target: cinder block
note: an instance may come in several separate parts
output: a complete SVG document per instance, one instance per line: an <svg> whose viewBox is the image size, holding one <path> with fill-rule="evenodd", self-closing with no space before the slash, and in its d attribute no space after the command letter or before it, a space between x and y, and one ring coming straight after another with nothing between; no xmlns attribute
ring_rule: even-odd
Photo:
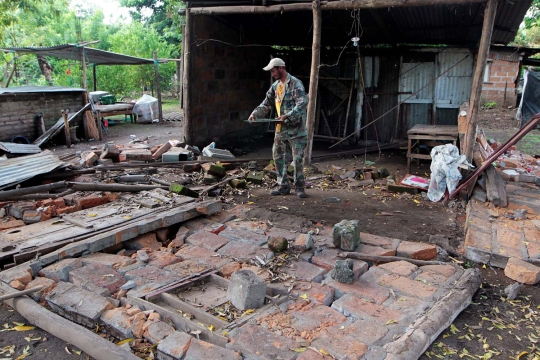
<svg viewBox="0 0 540 360"><path fill-rule="evenodd" d="M228 298L234 306L240 310L255 309L264 305L264 303L266 292L266 283L254 273L248 270L240 270L235 272L231 276L228 291Z"/></svg>

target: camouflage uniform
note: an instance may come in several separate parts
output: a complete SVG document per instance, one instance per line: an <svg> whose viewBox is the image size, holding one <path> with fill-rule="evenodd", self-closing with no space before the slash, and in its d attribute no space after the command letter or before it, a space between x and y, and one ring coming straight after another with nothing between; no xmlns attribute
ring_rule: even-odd
<svg viewBox="0 0 540 360"><path fill-rule="evenodd" d="M294 163L294 176L296 188L303 188L305 184L303 165L304 152L307 144L307 134L306 127L308 96L307 96L302 82L298 79L288 73L285 85L285 93L281 105L280 113L287 116L287 121L281 124L281 132L276 130L273 148L273 158L275 163L278 184L283 187L290 187L287 175L287 166L291 160L291 152ZM272 84L271 88L267 91L265 100L251 113L255 119L260 118L264 118L275 106L276 89L278 85L279 79Z"/></svg>

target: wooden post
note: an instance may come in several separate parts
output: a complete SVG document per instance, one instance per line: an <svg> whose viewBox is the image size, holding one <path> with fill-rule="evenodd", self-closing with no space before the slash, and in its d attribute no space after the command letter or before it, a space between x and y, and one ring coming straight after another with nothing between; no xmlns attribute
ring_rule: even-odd
<svg viewBox="0 0 540 360"><path fill-rule="evenodd" d="M68 119L68 115L66 111L62 110L62 115L64 122L65 137L66 145L67 148L71 148L70 128L69 125Z"/></svg>
<svg viewBox="0 0 540 360"><path fill-rule="evenodd" d="M97 83L96 68L96 64L94 63L93 65L92 63L93 80L93 91L97 91Z"/></svg>
<svg viewBox="0 0 540 360"><path fill-rule="evenodd" d="M318 85L320 59L321 29L322 15L320 5L320 0L313 0L312 6L313 14L313 34L312 57L309 90L309 100L307 112L307 135L308 133L307 145L304 160L304 164L308 167L311 163L312 147L313 143L314 125L316 117Z"/></svg>
<svg viewBox="0 0 540 360"><path fill-rule="evenodd" d="M484 13L484 18L482 31L482 35L479 48L473 80L469 105L470 105L467 120L467 128L465 154L468 161L472 162L473 151L476 135L478 109L481 96L483 77L486 65L488 52L489 51L497 7L497 0L489 0Z"/></svg>
<svg viewBox="0 0 540 360"><path fill-rule="evenodd" d="M160 79L158 66L159 66L157 55L157 51L153 52L154 65L156 84L156 88L158 103L158 114L159 122L162 123L163 121L162 103L161 92Z"/></svg>
<svg viewBox="0 0 540 360"><path fill-rule="evenodd" d="M176 61L176 83L177 81L176 87L175 87L178 92L179 107L180 105L181 107L181 91L182 67L182 59L179 60L181 61Z"/></svg>
<svg viewBox="0 0 540 360"><path fill-rule="evenodd" d="M180 101L180 109L184 110L184 89L183 84L185 69L185 39L186 27L184 23L182 34L182 44L181 61L181 65L180 80L179 78L180 84L180 95L179 93Z"/></svg>
<svg viewBox="0 0 540 360"><path fill-rule="evenodd" d="M194 138L192 132L193 127L191 113L191 103L190 105L191 98L190 83L189 81L191 69L191 35L192 29L191 10L186 8L186 17L185 32L183 37L184 55L183 89L184 103L184 141L188 144L192 144Z"/></svg>
<svg viewBox="0 0 540 360"><path fill-rule="evenodd" d="M86 67L85 50L84 45L82 48L81 46L82 54L82 75L83 87L86 91L87 89L87 80Z"/></svg>

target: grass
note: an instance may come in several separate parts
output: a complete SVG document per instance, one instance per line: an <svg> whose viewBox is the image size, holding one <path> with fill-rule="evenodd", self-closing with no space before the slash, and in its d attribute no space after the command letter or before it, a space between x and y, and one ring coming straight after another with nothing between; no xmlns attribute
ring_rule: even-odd
<svg viewBox="0 0 540 360"><path fill-rule="evenodd" d="M170 113L173 112L180 112L179 101L178 99L162 99L162 110L164 114Z"/></svg>
<svg viewBox="0 0 540 360"><path fill-rule="evenodd" d="M540 130L535 129L530 132L519 141L515 146L522 152L532 156L540 154ZM515 132L514 130L508 131L486 131L486 136L494 138L502 144L508 140Z"/></svg>

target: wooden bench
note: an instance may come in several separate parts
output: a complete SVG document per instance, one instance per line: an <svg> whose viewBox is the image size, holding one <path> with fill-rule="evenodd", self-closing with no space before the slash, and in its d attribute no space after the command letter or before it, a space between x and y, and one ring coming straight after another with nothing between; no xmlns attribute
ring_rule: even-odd
<svg viewBox="0 0 540 360"><path fill-rule="evenodd" d="M94 105L94 109L99 112L100 119L108 116L123 115L129 115L131 123L136 122L136 114L133 113L133 108L135 104L130 102L118 102L111 105Z"/></svg>

